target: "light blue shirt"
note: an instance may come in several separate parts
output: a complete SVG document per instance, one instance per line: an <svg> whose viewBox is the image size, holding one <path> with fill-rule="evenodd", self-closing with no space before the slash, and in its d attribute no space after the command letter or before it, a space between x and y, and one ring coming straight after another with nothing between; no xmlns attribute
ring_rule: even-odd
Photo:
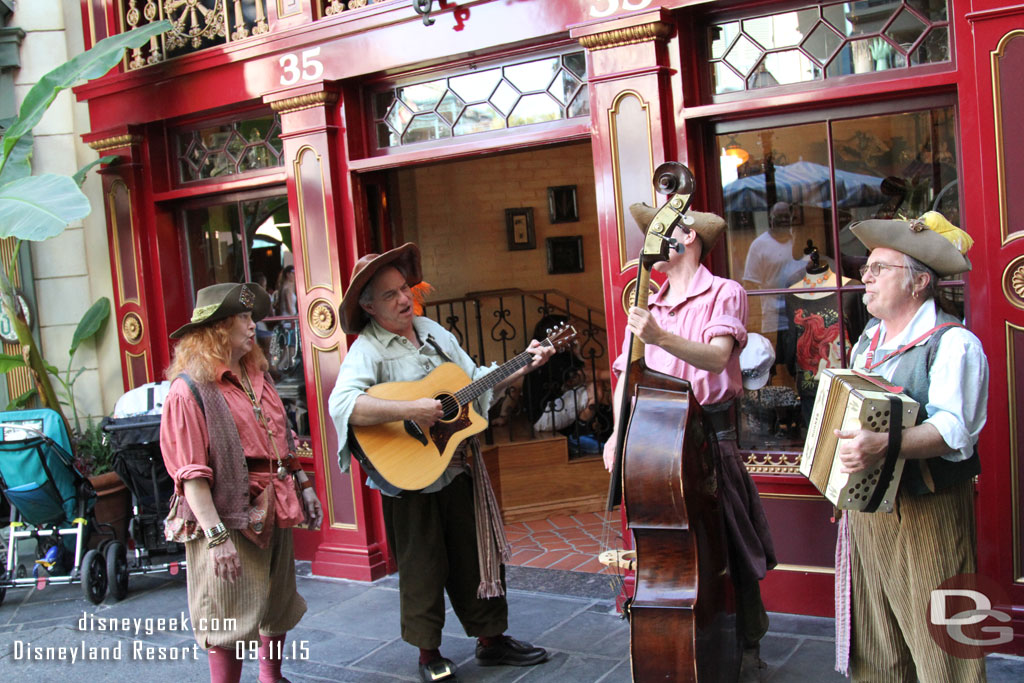
<svg viewBox="0 0 1024 683"><path fill-rule="evenodd" d="M373 386L386 382L419 380L446 361L428 341L428 336L442 349L449 359L463 369L474 381L491 372L496 366L479 367L461 347L454 335L429 318L416 317L413 322L414 329L421 343L418 349L404 336L391 333L372 320L364 327L344 358L334 387L329 398L328 408L338 436L339 464L342 472L349 472L352 452L347 441L349 420L357 398ZM493 396L493 390L487 390L474 401L474 407L480 415L486 416ZM458 474L446 471L439 479L421 491L428 493L440 491ZM379 488L368 479L366 484L372 488Z"/></svg>
<svg viewBox="0 0 1024 683"><path fill-rule="evenodd" d="M949 447L960 452L941 456L950 461L963 461L971 456L987 417L987 400L989 384L989 367L980 340L966 328L954 327L945 332L940 340L930 372L930 380L925 423L933 425ZM922 304L909 324L901 333L880 343L874 354L876 360L921 336L937 325L936 307L930 299ZM901 356L897 355L869 371L883 376L887 381L891 381ZM853 370L864 370L866 351L853 360ZM873 337L878 325L870 325L863 333L869 338ZM886 331L884 323L880 323L883 337ZM926 338L917 345L928 343Z"/></svg>

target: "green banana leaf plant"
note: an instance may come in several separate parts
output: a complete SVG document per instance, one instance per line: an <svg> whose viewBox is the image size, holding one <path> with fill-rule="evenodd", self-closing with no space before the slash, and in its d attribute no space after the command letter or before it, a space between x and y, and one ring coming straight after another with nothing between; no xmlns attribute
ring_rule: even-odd
<svg viewBox="0 0 1024 683"><path fill-rule="evenodd" d="M120 62L125 50L139 47L171 27L171 22L164 20L101 40L89 49L46 74L28 92L16 118L7 121L0 144L0 238L14 237L16 241L9 272L0 267L0 302L22 346L21 366L16 355L0 357L0 370L5 372L13 368L28 365L42 404L57 411L67 421L50 379L51 374L57 377L73 405L73 381L69 364L66 376L62 379L55 367L44 361L18 302L13 282L15 266L22 241L41 241L61 234L71 221L83 218L91 212L89 202L81 187L86 172L97 163L109 163L117 157L105 157L88 165L71 177L51 173L31 176L32 131L59 93L79 82L102 77ZM71 353L72 357L82 341L96 334L109 314L109 301L103 299L88 310L76 331ZM99 311L92 313L98 306L105 307L106 312L98 322Z"/></svg>

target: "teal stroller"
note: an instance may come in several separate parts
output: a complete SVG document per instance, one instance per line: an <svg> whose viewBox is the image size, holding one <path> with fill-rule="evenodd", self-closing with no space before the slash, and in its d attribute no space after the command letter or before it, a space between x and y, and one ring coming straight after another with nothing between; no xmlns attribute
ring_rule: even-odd
<svg viewBox="0 0 1024 683"><path fill-rule="evenodd" d="M122 597L127 588L128 573L126 548L117 540L105 540L95 549L87 549L90 534L98 529L92 514L96 495L90 483L75 469L67 427L59 414L49 409L0 412L0 489L12 508L7 542L5 567L0 572L0 604L9 588L81 583L86 598L96 605L103 600L111 582L114 595ZM35 561L31 574L19 556L19 541L36 541ZM107 528L99 531L114 538L113 530L107 525L100 525Z"/></svg>

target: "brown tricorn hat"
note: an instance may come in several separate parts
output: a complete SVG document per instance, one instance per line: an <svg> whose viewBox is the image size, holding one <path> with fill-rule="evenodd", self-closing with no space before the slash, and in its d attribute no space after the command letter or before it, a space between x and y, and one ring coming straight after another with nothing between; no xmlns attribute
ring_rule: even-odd
<svg viewBox="0 0 1024 683"><path fill-rule="evenodd" d="M971 270L972 266L966 255L974 241L966 232L955 226L938 212L930 211L912 221L901 220L873 219L853 223L850 227L851 232L870 250L880 247L887 247L906 254L930 267L941 277L953 276Z"/></svg>
<svg viewBox="0 0 1024 683"><path fill-rule="evenodd" d="M703 247L703 254L708 254L714 247L724 232L726 225L726 221L717 214L688 210L686 216L694 219L694 223L688 226L697 232ZM658 210L641 202L630 205L630 212L641 231L645 234L650 224Z"/></svg>
<svg viewBox="0 0 1024 683"><path fill-rule="evenodd" d="M380 268L389 265L397 266L404 272L408 285L413 286L422 281L422 274L419 248L410 242L382 254L366 254L359 259L353 269L349 286L339 308L340 327L348 334L357 334L369 320L359 303L359 296Z"/></svg>
<svg viewBox="0 0 1024 683"><path fill-rule="evenodd" d="M197 292L195 308L190 321L169 335L173 339L178 339L193 330L241 313L251 312L253 321L263 320L271 311L271 298L258 283L223 283L202 288Z"/></svg>

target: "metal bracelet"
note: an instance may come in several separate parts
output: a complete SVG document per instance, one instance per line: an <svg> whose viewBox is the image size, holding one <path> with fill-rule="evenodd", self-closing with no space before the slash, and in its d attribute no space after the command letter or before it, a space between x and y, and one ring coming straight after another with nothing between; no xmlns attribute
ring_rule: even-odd
<svg viewBox="0 0 1024 683"><path fill-rule="evenodd" d="M227 533L227 530L223 522L219 522L219 523L208 529L204 529L204 535L209 539L213 539L213 538Z"/></svg>

